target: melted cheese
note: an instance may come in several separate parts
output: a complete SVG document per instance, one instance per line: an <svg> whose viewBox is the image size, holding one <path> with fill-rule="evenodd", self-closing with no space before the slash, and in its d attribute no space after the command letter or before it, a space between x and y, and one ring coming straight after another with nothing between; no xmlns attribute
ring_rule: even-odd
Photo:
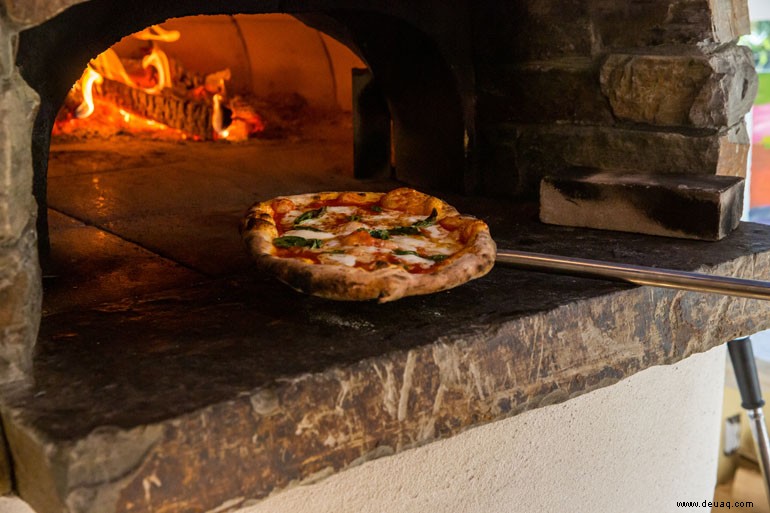
<svg viewBox="0 0 770 513"><path fill-rule="evenodd" d="M356 221L352 221L344 224L338 227L335 231L338 236L345 236L350 234L362 228L368 230L372 227L361 222Z"/></svg>
<svg viewBox="0 0 770 513"><path fill-rule="evenodd" d="M357 207L351 206L330 206L326 208L326 214L341 214L349 216L356 214Z"/></svg>
<svg viewBox="0 0 770 513"><path fill-rule="evenodd" d="M323 240L330 239L335 237L335 235L331 233L308 230L297 229L295 230L291 230L284 233L283 236L292 236L301 237L307 239L318 239Z"/></svg>
<svg viewBox="0 0 770 513"><path fill-rule="evenodd" d="M357 262L356 257L351 254L331 254L327 253L319 256L319 258L322 263L335 264L339 264L350 267L354 267Z"/></svg>
<svg viewBox="0 0 770 513"><path fill-rule="evenodd" d="M284 224L290 225L294 223L294 222L303 212L299 210L293 210L289 212L283 217L283 220Z"/></svg>
<svg viewBox="0 0 770 513"><path fill-rule="evenodd" d="M426 237L412 236L395 236L391 238L398 246L398 249L405 251L414 251L430 255L440 254L445 255L450 255L462 249L462 244L449 238L445 240L439 239L438 241L430 239Z"/></svg>
<svg viewBox="0 0 770 513"><path fill-rule="evenodd" d="M435 261L415 255L407 254L405 255L395 255L398 260L411 265L420 265L424 267L427 266L434 265Z"/></svg>

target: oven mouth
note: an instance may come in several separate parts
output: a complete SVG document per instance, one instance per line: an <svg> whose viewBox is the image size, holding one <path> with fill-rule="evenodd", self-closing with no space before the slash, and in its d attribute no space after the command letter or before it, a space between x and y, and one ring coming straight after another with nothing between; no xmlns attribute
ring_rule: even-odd
<svg viewBox="0 0 770 513"><path fill-rule="evenodd" d="M331 2L323 9L314 11L300 3L293 8L294 17L318 31L320 37L333 38L349 48L367 64L377 84L363 92L375 90L380 99L367 103L378 108L376 116L382 117L384 103L392 121L391 160L396 163L395 175L399 180L416 186L458 191L469 185L469 142L473 137L470 106L474 101L465 91L472 80L472 71L467 64L457 66L457 60L465 58L462 52L450 52L426 33L426 29L388 12L344 9ZM191 13L205 13L213 9L204 2L187 2L183 5L143 8L139 5L117 16L108 0L96 0L74 6L48 21L21 33L17 62L24 78L40 94L41 104L35 123L33 139L34 193L39 205L38 228L44 261L48 250L47 233L47 167L50 137L60 107L90 60L104 51L120 38L173 17ZM236 2L215 10L226 15L261 13L259 5L252 2ZM73 37L71 29L86 19L90 20L87 28Z"/></svg>
<svg viewBox="0 0 770 513"><path fill-rule="evenodd" d="M33 139L35 178L44 291L42 338L58 339L64 326L81 325L72 315L84 309L115 312L172 295L209 295L229 283L236 290L274 286L256 274L236 230L240 219L249 204L277 196L325 190L386 191L405 184L442 191L458 191L467 170L467 135L458 80L437 45L416 27L382 13L334 9L318 13L301 12L294 15L230 14L174 19L164 25L141 25L158 19L163 13L136 10L116 21L102 1L73 7L55 18L22 34L18 59L26 80L42 96ZM203 52L207 43L176 51L188 30L203 42L225 38L213 28L199 28L218 24L229 27L249 55L259 51L259 43L250 42L249 30L264 33L257 23L284 24L309 41L320 42L320 67L331 68L336 88L334 109L318 107L310 86L302 94L289 90L266 99L254 93L258 62L250 56L248 66L234 58L228 63L181 64L183 56ZM169 125L176 104L156 106L175 99L156 86L164 72L156 65L144 66L152 58L164 60L202 94L202 104L211 109L215 95L231 110L227 126L213 126L222 113L210 110L202 123L191 114L172 130L132 133L134 119ZM230 101L239 91L234 70L251 67L250 111L258 121L243 117ZM212 330L198 326L200 340L238 338L244 335L241 321ZM105 17L105 22L76 40L68 36L68 26L89 14L90 19ZM103 42L123 36L127 27L143 29L139 37L125 37L109 50L120 59L118 67L109 68ZM235 143L222 133L243 118L248 126L262 125ZM228 64L233 81L218 80L214 88L207 88L210 77L217 78ZM151 338L158 332L155 315L147 315L144 329ZM79 339L100 339L108 335L65 329ZM82 116L87 88L92 87L91 114ZM181 324L188 314L178 309L167 321ZM342 80L349 82L349 98L339 99ZM348 64L346 73L335 72L336 58ZM118 130L109 125L117 111L122 124ZM276 293L296 301L294 292L280 289ZM176 30L182 34L173 41L160 41ZM51 70L36 63L57 62ZM342 47L347 56L330 55ZM352 103L352 114L345 111L345 102ZM183 101L193 103L199 100L188 95ZM94 71L99 79L87 82ZM273 67L291 67L286 61Z"/></svg>

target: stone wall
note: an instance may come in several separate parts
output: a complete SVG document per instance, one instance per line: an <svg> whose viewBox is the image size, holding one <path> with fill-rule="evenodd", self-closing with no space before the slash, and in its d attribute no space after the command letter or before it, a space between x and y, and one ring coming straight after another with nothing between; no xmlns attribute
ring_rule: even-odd
<svg viewBox="0 0 770 513"><path fill-rule="evenodd" d="M735 46L736 38L748 31L747 0L485 0L468 3L467 8L473 29L476 131L469 144L481 177L481 188L489 194L533 196L541 176L574 166L657 173L743 174L749 143L742 120L755 96L756 79L747 50ZM0 384L28 377L39 324L42 292L35 223L37 209L32 193L32 128L39 96L25 83L15 65L18 34L85 0L0 0ZM5 444L0 441L0 494L10 487L9 467L2 453ZM445 40L452 43L457 27L436 18L438 34L445 29ZM293 2L265 2L277 9L292 6ZM210 2L211 10L228 2ZM115 5L128 6L131 2L115 0Z"/></svg>
<svg viewBox="0 0 770 513"><path fill-rule="evenodd" d="M735 45L737 38L749 30L746 0L533 0L517 1L467 3L473 28L476 95L476 152L482 190L489 194L533 196L541 176L574 166L637 172L741 175L745 169L749 140L742 120L755 96L756 78L748 51ZM35 230L30 140L38 96L23 81L14 64L17 35L22 29L39 24L83 0L0 0L0 227L0 382L18 379L28 368L39 321L41 289Z"/></svg>
<svg viewBox="0 0 770 513"><path fill-rule="evenodd" d="M17 35L22 26L9 17L0 4L0 383L22 378L30 368L32 350L37 333L40 315L41 290L39 266L37 257L35 223L36 207L32 194L31 132L37 105L37 95L21 78L14 64Z"/></svg>
<svg viewBox="0 0 770 513"><path fill-rule="evenodd" d="M750 31L746 0L619 0L529 0L521 2L486 2L478 9L475 18L479 146L484 189L490 193L534 197L541 177L573 166L598 168L607 171L744 175L749 143L743 120L756 95L757 80L749 50L735 45L738 37Z"/></svg>

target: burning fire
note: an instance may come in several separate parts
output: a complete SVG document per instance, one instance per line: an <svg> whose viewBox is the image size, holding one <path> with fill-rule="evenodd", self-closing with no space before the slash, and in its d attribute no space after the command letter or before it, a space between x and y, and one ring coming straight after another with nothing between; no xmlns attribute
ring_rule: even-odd
<svg viewBox="0 0 770 513"><path fill-rule="evenodd" d="M154 68L156 73L157 79L155 86L143 89L149 94L158 94L170 84L170 79L171 75L170 66L166 54L153 45L151 53L142 59L142 67L145 69Z"/></svg>
<svg viewBox="0 0 770 513"><path fill-rule="evenodd" d="M197 79L200 85L191 88L181 83L174 73L180 73L180 65L173 63L158 43L172 43L180 39L181 33L155 25L133 35L137 39L149 42L140 61L122 58L112 49L108 49L92 60L72 90L55 124L54 135L72 133L84 127L83 123L89 123L88 128L109 127L106 129L141 133L150 132L174 138L199 140L204 139L243 141L264 130L265 126L261 118L250 105L237 97L229 98L225 84L232 78L229 68Z"/></svg>
<svg viewBox="0 0 770 513"><path fill-rule="evenodd" d="M93 97L93 91L94 83L98 83L101 84L104 80L102 76L91 67L89 66L84 73L80 80L80 84L83 96L83 102L75 109L75 118L82 119L91 116L95 109Z"/></svg>
<svg viewBox="0 0 770 513"><path fill-rule="evenodd" d="M181 36L180 31L170 31L165 29L159 25L154 25L132 35L134 37L141 40L172 42L177 41Z"/></svg>

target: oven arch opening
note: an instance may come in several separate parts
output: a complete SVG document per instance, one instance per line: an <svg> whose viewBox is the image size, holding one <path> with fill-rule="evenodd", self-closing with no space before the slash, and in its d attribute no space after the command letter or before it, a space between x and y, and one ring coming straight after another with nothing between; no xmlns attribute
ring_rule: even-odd
<svg viewBox="0 0 770 513"><path fill-rule="evenodd" d="M419 187L453 191L473 189L471 162L474 139L472 67L467 64L470 53L469 48L458 48L457 38L401 6L385 5L366 10L349 8L345 3L330 0L326 2L297 2L283 8L308 25L328 34L355 51L369 67L384 95L393 121L393 160L396 164L395 177L404 183ZM263 14L277 11L276 6L266 2L240 1L217 6L209 2L191 1L160 6L148 1L121 4L104 0L93 0L72 7L49 21L21 33L17 61L25 81L40 94L41 102L33 133L34 194L39 204L38 228L41 259L45 264L49 249L47 213L45 209L47 194L47 170L51 130L58 110L70 88L90 60L123 36L173 17L194 14ZM88 30L72 31L83 20L89 20Z"/></svg>

